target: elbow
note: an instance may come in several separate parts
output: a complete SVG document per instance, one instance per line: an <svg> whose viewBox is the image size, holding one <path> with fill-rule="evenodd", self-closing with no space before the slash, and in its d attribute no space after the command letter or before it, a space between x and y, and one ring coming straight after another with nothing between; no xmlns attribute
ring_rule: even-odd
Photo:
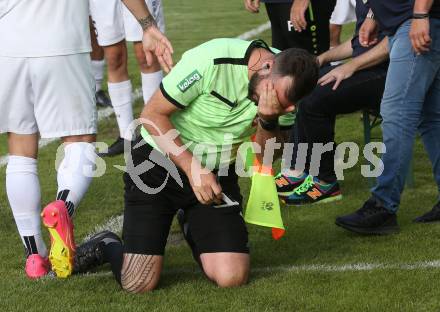
<svg viewBox="0 0 440 312"><path fill-rule="evenodd" d="M158 112L151 108L149 108L149 105L146 105L143 110L140 116L141 120L140 121L141 125L142 123L148 131L150 127L156 128L161 116Z"/></svg>
<svg viewBox="0 0 440 312"><path fill-rule="evenodd" d="M153 117L154 113L149 107L149 105L145 105L140 117L143 119L151 120L154 116Z"/></svg>

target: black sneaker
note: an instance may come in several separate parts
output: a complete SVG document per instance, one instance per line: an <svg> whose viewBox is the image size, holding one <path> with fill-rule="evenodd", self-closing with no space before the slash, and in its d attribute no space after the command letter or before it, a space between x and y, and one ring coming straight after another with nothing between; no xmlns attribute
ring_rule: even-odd
<svg viewBox="0 0 440 312"><path fill-rule="evenodd" d="M95 97L97 106L104 107L111 107L112 105L111 100L104 90L100 90L95 93Z"/></svg>
<svg viewBox="0 0 440 312"><path fill-rule="evenodd" d="M297 187L301 185L307 177L308 176L305 172L299 177L290 176L280 173L276 176L275 175L275 180L278 196L282 197L286 197L291 195Z"/></svg>
<svg viewBox="0 0 440 312"><path fill-rule="evenodd" d="M99 153L98 156L103 157L110 157L120 155L124 153L124 149L126 140L122 139L124 138L119 137L108 149L107 153ZM127 146L131 146L130 144Z"/></svg>
<svg viewBox="0 0 440 312"><path fill-rule="evenodd" d="M383 235L395 233L399 231L399 227L397 223L397 218L395 213L391 213L378 201L373 197L365 202L362 208L351 214L338 217L335 223L339 226L350 231L362 234L370 234Z"/></svg>
<svg viewBox="0 0 440 312"><path fill-rule="evenodd" d="M94 235L87 241L81 245L76 247L76 253L74 259L74 264L73 273L84 273L105 263L104 252L104 247L111 243L115 243L122 244L121 240L115 233L108 231L104 231Z"/></svg>
<svg viewBox="0 0 440 312"><path fill-rule="evenodd" d="M413 220L414 222L421 223L429 223L433 222L440 221L440 200L430 211L421 216L420 216Z"/></svg>
<svg viewBox="0 0 440 312"><path fill-rule="evenodd" d="M300 205L311 204L326 203L341 200L342 196L340 188L338 183L334 182L329 184L321 184L317 178L309 175L300 186L297 187L291 195L286 197L282 197L282 200L285 204L298 206Z"/></svg>

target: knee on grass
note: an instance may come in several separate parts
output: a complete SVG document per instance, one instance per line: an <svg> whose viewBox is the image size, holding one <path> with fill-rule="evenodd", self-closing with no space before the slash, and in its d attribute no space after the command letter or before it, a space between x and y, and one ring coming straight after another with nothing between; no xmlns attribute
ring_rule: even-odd
<svg viewBox="0 0 440 312"><path fill-rule="evenodd" d="M247 254L245 257L236 259L226 258L216 260L212 261L208 261L202 257L201 258L204 271L207 277L214 282L221 288L236 287L241 286L247 283L248 279L249 271L249 260Z"/></svg>
<svg viewBox="0 0 440 312"><path fill-rule="evenodd" d="M242 268L220 268L211 273L209 277L216 283L218 287L223 288L239 287L246 284L248 279L248 269Z"/></svg>

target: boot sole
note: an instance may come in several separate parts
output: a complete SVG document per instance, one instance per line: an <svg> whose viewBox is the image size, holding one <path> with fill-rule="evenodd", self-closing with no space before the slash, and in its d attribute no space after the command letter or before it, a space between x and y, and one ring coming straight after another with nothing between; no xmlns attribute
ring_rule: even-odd
<svg viewBox="0 0 440 312"><path fill-rule="evenodd" d="M75 250L69 247L64 241L61 237L56 228L59 220L49 221L44 217L50 213L43 210L41 215L43 222L44 226L48 229L51 239L51 246L49 256L49 260L51 264L53 270L59 278L65 278L69 277L72 273L73 269L73 261L75 253ZM73 235L73 233L68 233L69 236ZM60 212L51 212L56 214Z"/></svg>
<svg viewBox="0 0 440 312"><path fill-rule="evenodd" d="M293 194L294 192L294 190L287 192L278 192L278 196L281 197L287 197Z"/></svg>
<svg viewBox="0 0 440 312"><path fill-rule="evenodd" d="M342 195L338 195L336 196L328 197L328 198L314 202L302 203L290 203L283 198L281 200L283 203L289 206L299 206L312 205L316 205L328 203L340 200L342 200L343 196Z"/></svg>

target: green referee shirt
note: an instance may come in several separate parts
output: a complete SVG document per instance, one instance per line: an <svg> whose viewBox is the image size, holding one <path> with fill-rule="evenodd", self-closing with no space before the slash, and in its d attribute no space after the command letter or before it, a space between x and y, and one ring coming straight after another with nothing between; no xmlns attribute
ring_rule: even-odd
<svg viewBox="0 0 440 312"><path fill-rule="evenodd" d="M212 169L229 165L235 161L238 148L242 142L249 141L250 136L256 132L256 127L251 126L257 114L257 106L247 98L248 94L248 62L252 49L259 47L270 49L263 41L259 40L250 42L237 39L214 39L184 53L182 58L163 80L160 86L163 95L172 103L181 109L173 114L170 118L172 123L180 135L182 141L194 155L201 161L202 165ZM291 126L294 121L294 114L288 114L280 118L280 125L284 127ZM148 132L142 127L141 134L146 142L159 150L156 144ZM277 49L271 48L272 53L279 53Z"/></svg>

